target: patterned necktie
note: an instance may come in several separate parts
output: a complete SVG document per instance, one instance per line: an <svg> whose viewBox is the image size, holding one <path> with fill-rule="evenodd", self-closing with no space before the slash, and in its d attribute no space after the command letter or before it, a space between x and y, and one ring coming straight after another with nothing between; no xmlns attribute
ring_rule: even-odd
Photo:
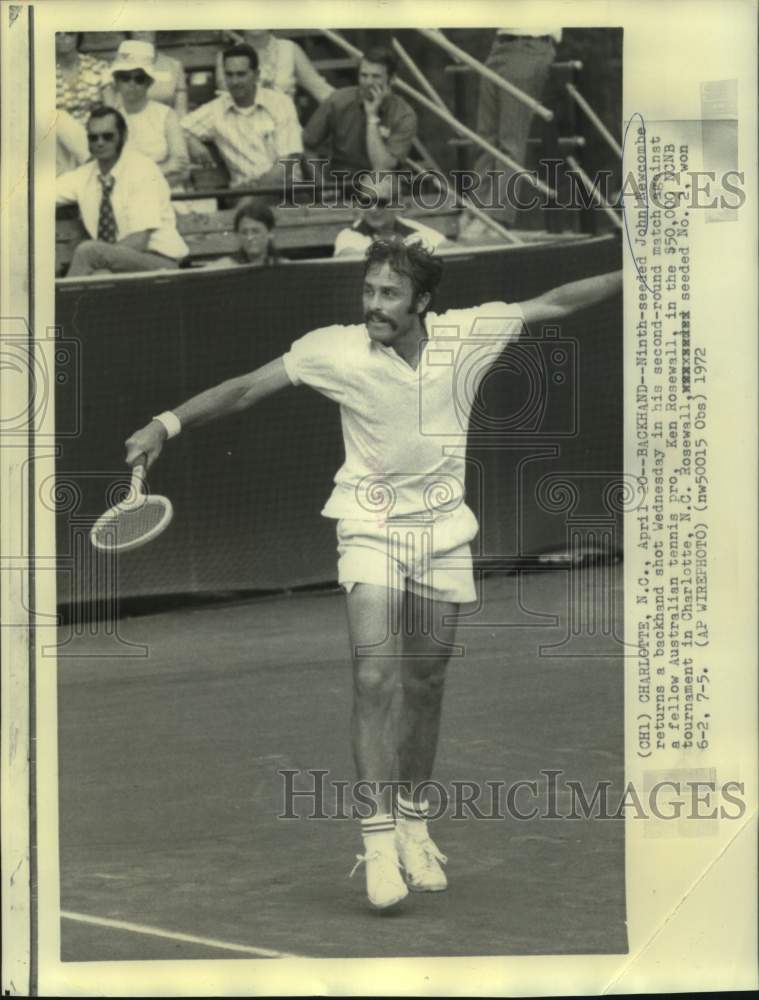
<svg viewBox="0 0 759 1000"><path fill-rule="evenodd" d="M116 222L111 201L111 193L116 179L109 175L98 174L102 189L102 194L99 212L97 238L102 241L112 243L116 242L117 230Z"/></svg>

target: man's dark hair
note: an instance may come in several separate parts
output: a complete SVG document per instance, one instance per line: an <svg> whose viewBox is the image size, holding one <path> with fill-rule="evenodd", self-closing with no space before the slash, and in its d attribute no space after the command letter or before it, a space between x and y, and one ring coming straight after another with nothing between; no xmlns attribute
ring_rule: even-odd
<svg viewBox="0 0 759 1000"><path fill-rule="evenodd" d="M434 294L442 275L442 262L427 249L417 244L406 244L400 239L378 240L371 243L366 252L364 266L364 277L368 273L369 269L387 263L396 274L410 278L413 294L412 304L416 303L421 295L430 293L430 301L420 316L424 317L431 306Z"/></svg>
<svg viewBox="0 0 759 1000"><path fill-rule="evenodd" d="M269 206L260 201L252 200L245 203L239 207L234 217L234 230L237 231L240 223L243 219L250 219L262 223L271 232L275 226L275 218Z"/></svg>
<svg viewBox="0 0 759 1000"><path fill-rule="evenodd" d="M368 62L385 66L387 71L389 79L396 73L398 64L394 52L386 47L377 45L369 48L364 53L360 62Z"/></svg>
<svg viewBox="0 0 759 1000"><path fill-rule="evenodd" d="M222 59L224 63L230 58L239 57L246 57L252 70L257 71L259 67L258 55L253 47L243 43L239 43L226 48L223 52Z"/></svg>
<svg viewBox="0 0 759 1000"><path fill-rule="evenodd" d="M119 153L122 151L127 139L128 128L127 123L123 115L116 109L105 104L94 109L90 114L88 122L110 116L113 116L116 123L116 128L119 135Z"/></svg>

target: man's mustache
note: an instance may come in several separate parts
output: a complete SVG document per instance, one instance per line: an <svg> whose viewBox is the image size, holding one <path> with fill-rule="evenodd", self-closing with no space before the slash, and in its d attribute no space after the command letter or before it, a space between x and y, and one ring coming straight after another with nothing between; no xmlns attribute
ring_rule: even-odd
<svg viewBox="0 0 759 1000"><path fill-rule="evenodd" d="M384 322L391 326L392 329L397 329L397 324L391 319L379 313L373 312L365 313L365 322L375 321Z"/></svg>

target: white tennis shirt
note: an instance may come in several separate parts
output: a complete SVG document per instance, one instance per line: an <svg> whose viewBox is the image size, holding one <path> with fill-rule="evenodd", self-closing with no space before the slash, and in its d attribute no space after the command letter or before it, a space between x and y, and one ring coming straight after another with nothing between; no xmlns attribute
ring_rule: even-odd
<svg viewBox="0 0 759 1000"><path fill-rule="evenodd" d="M365 325L335 325L315 330L294 342L282 359L292 384L307 384L340 405L346 459L335 477L335 487L321 514L328 517L373 520L394 516L451 510L463 503L465 490L465 453L469 418L478 385L507 343L520 335L524 319L519 306L494 301L474 308L427 315L425 322L429 337L415 371L394 350L371 340Z"/></svg>

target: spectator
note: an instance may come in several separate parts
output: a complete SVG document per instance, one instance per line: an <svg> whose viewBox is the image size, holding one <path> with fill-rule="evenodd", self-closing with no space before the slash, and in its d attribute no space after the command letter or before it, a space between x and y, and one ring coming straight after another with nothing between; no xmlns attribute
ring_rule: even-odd
<svg viewBox="0 0 759 1000"><path fill-rule="evenodd" d="M249 45L230 46L223 54L224 68L229 91L193 111L182 120L193 160L205 165L213 165L213 158L203 142L213 141L227 166L232 188L254 183L282 183L284 168L281 162L289 158L299 158L302 151L301 130L292 100L284 94L259 86L257 53Z"/></svg>
<svg viewBox="0 0 759 1000"><path fill-rule="evenodd" d="M84 226L90 237L77 246L68 274L72 276L88 275L100 270L115 272L133 272L176 268L180 259L187 255L187 248L177 231L167 182L154 162L135 150L126 148L127 123L118 110L105 106L94 111L87 122L87 133L92 159L78 168L60 176L57 183L57 204L78 204Z"/></svg>
<svg viewBox="0 0 759 1000"><path fill-rule="evenodd" d="M340 231L334 244L334 256L363 256L369 245L377 239L385 240L399 238L408 244L415 243L433 251L447 242L445 236L437 231L416 221L402 216L404 205L394 189L393 178L390 174L381 177L361 179L361 196L366 206L359 209L359 217L353 225Z"/></svg>
<svg viewBox="0 0 759 1000"><path fill-rule="evenodd" d="M91 111L104 103L104 93L110 81L109 67L107 63L90 55L79 51L83 38L83 32L57 32L55 40L56 62L56 106L67 112L84 125Z"/></svg>
<svg viewBox="0 0 759 1000"><path fill-rule="evenodd" d="M78 121L67 111L58 108L56 116L56 175L60 174L76 168L85 162L89 157L89 152L86 131L83 125Z"/></svg>
<svg viewBox="0 0 759 1000"><path fill-rule="evenodd" d="M290 39L276 37L271 30L244 30L235 33L257 52L259 63L259 80L262 87L280 91L294 100L298 85L320 103L332 94L334 89L317 71L302 48ZM216 68L217 87L221 90L226 89L222 53L218 54Z"/></svg>
<svg viewBox="0 0 759 1000"><path fill-rule="evenodd" d="M116 95L114 105L126 118L128 130L128 146L140 152L155 162L171 186L180 184L188 175L189 159L185 137L177 115L168 105L149 99L148 94L153 81L164 79L163 73L155 66L155 51L152 43L136 40L126 40L120 45L111 70Z"/></svg>
<svg viewBox="0 0 759 1000"><path fill-rule="evenodd" d="M562 29L536 28L505 28L497 30L485 65L533 98L540 100L555 57L555 44L561 41ZM506 153L522 167L526 167L527 147L533 116L531 109L489 80L480 79L477 131L481 137ZM492 201L492 178L487 171L499 172L500 189L495 200L504 207L499 219L509 226L516 220L517 210L513 197L508 198L506 185L513 171L484 152L476 161L475 168L482 178L480 196L483 201ZM484 229L480 220L471 219L462 230L462 238L473 238Z"/></svg>
<svg viewBox="0 0 759 1000"><path fill-rule="evenodd" d="M164 75L156 77L148 92L148 99L167 105L172 108L180 119L188 113L187 85L184 67L180 61L165 54L155 47L157 31L134 31L126 33L129 39L153 44L155 51L155 68L158 73Z"/></svg>
<svg viewBox="0 0 759 1000"><path fill-rule="evenodd" d="M234 228L239 244L239 249L235 254L212 261L205 265L207 269L244 265L260 267L279 263L279 259L273 245L273 235L275 224L273 212L265 203L258 201L248 201L237 210L234 219Z"/></svg>
<svg viewBox="0 0 759 1000"><path fill-rule="evenodd" d="M414 111L404 100L390 89L396 69L396 60L391 50L374 46L363 55L358 70L358 85L337 90L315 111L304 131L304 142L307 149L314 152L324 146L328 156L330 171L352 177L360 170L393 170L407 156L416 134L417 120Z"/></svg>

